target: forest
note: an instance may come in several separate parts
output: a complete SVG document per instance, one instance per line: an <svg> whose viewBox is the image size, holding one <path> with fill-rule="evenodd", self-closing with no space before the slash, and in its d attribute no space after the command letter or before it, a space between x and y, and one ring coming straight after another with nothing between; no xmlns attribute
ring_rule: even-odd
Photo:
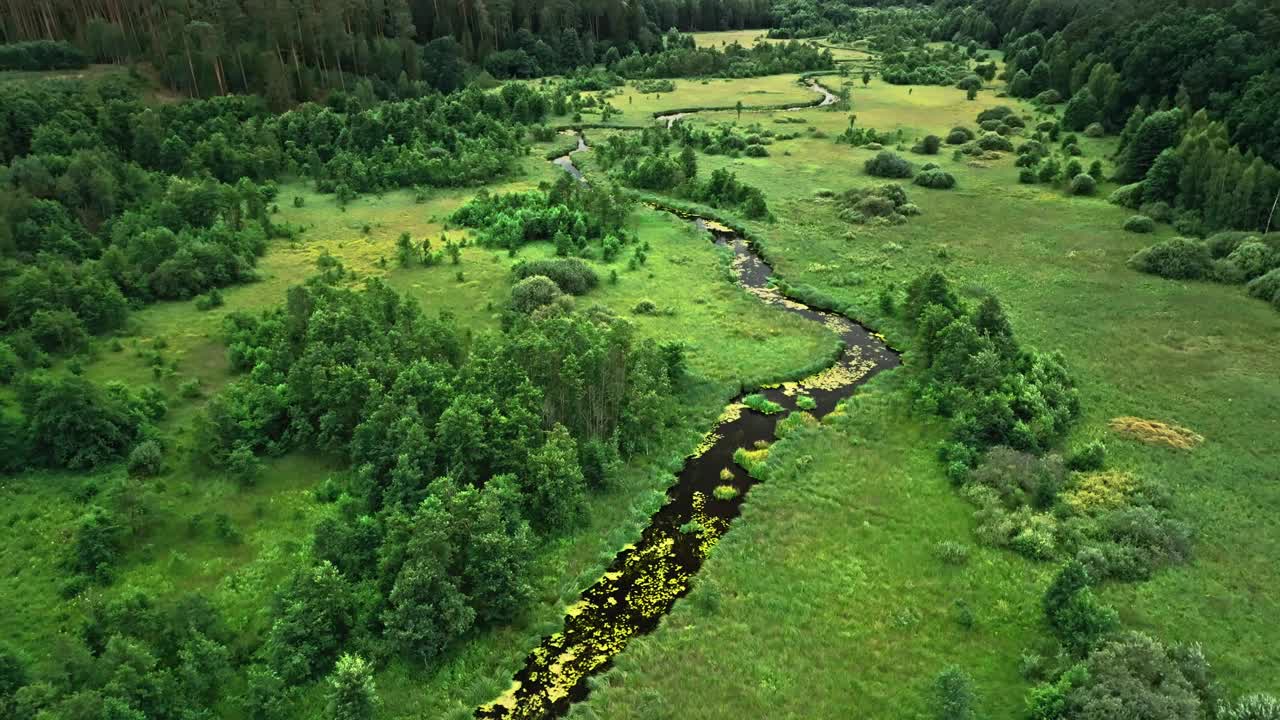
<svg viewBox="0 0 1280 720"><path fill-rule="evenodd" d="M808 717L1058 720L1280 720L1275 552L1280 552L1274 408L1280 405L1280 9L1268 0L697 0L424 3L419 0L14 0L0 5L0 567L0 716L17 720Z"/></svg>

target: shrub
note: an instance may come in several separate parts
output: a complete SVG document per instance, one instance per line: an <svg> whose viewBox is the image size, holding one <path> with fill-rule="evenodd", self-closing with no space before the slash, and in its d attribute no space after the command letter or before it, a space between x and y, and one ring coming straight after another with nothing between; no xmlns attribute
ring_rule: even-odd
<svg viewBox="0 0 1280 720"><path fill-rule="evenodd" d="M1028 167L1023 167L1019 173L1019 182L1025 184L1034 184L1039 181L1036 172L1032 169Z"/></svg>
<svg viewBox="0 0 1280 720"><path fill-rule="evenodd" d="M642 299L635 304L632 309L632 313L639 315L654 315L658 314L658 307L652 300L646 299Z"/></svg>
<svg viewBox="0 0 1280 720"><path fill-rule="evenodd" d="M1127 264L1133 269L1171 279L1200 279L1208 277L1212 269L1212 260L1206 247L1202 242L1183 238L1175 238L1141 249L1131 257Z"/></svg>
<svg viewBox="0 0 1280 720"><path fill-rule="evenodd" d="M1099 138L1105 136L1105 129L1101 123L1093 122L1084 128L1084 133L1087 137L1094 138Z"/></svg>
<svg viewBox="0 0 1280 720"><path fill-rule="evenodd" d="M1217 715L1218 720L1280 720L1280 699L1264 693L1254 693L1241 698L1234 703L1224 703L1219 705Z"/></svg>
<svg viewBox="0 0 1280 720"><path fill-rule="evenodd" d="M1070 192L1074 195L1091 195L1095 194L1097 188L1097 184L1094 178L1090 175L1082 173L1074 176L1070 184Z"/></svg>
<svg viewBox="0 0 1280 720"><path fill-rule="evenodd" d="M797 407L803 410L810 411L817 409L817 402L810 396L806 395L797 396Z"/></svg>
<svg viewBox="0 0 1280 720"><path fill-rule="evenodd" d="M1061 103L1063 99L1060 93L1055 89L1048 89L1040 93L1035 97L1035 101L1043 105L1055 105Z"/></svg>
<svg viewBox="0 0 1280 720"><path fill-rule="evenodd" d="M1094 440L1072 449L1067 458L1066 465L1071 470L1079 472L1095 471L1104 468L1106 456L1106 445L1100 440Z"/></svg>
<svg viewBox="0 0 1280 720"><path fill-rule="evenodd" d="M1106 642L1088 656L1079 684L1068 691L1066 699L1075 712L1069 717L1088 718L1159 718L1163 720L1196 720L1207 716L1208 686L1200 680L1208 676L1207 664L1197 647L1167 647L1140 632L1130 632Z"/></svg>
<svg viewBox="0 0 1280 720"><path fill-rule="evenodd" d="M745 147L744 154L749 157L766 157L770 155L767 150L763 145L757 144L752 144Z"/></svg>
<svg viewBox="0 0 1280 720"><path fill-rule="evenodd" d="M879 177L894 178L910 178L913 173L913 168L909 162L890 151L881 151L874 157L866 161L864 168L868 174Z"/></svg>
<svg viewBox="0 0 1280 720"><path fill-rule="evenodd" d="M1204 234L1204 226L1203 221L1198 211L1192 210L1184 210L1177 215L1173 222L1174 229L1181 235L1188 237L1202 237Z"/></svg>
<svg viewBox="0 0 1280 720"><path fill-rule="evenodd" d="M973 720L976 716L973 682L969 675L958 667L953 665L940 673L934 680L932 692L933 717L937 720Z"/></svg>
<svg viewBox="0 0 1280 720"><path fill-rule="evenodd" d="M1008 106L1001 105L983 110L977 117L977 122L981 123L990 120L994 120L999 121L1015 114L1014 109Z"/></svg>
<svg viewBox="0 0 1280 720"><path fill-rule="evenodd" d="M1075 560L1068 562L1060 569L1047 589L1042 601L1042 606L1050 628L1069 652L1078 656L1083 656L1096 646L1102 638L1118 626L1118 616L1114 609L1100 603L1092 593L1089 574L1084 565Z"/></svg>
<svg viewBox="0 0 1280 720"><path fill-rule="evenodd" d="M183 382L179 385L178 392L180 396L186 399L194 399L201 396L201 388L199 379L193 378Z"/></svg>
<svg viewBox="0 0 1280 720"><path fill-rule="evenodd" d="M948 540L939 542L935 547L935 554L944 564L962 566L968 562L970 551L967 545L953 541Z"/></svg>
<svg viewBox="0 0 1280 720"><path fill-rule="evenodd" d="M195 307L201 311L206 311L224 305L224 300L219 290L216 288L210 290L207 294L198 295L195 300Z"/></svg>
<svg viewBox="0 0 1280 720"><path fill-rule="evenodd" d="M1013 152L1013 144L1008 138L996 133L987 132L977 139L977 145L980 149L989 152L996 151Z"/></svg>
<svg viewBox="0 0 1280 720"><path fill-rule="evenodd" d="M1280 254L1267 245L1257 241L1248 241L1240 244L1226 257L1226 262L1232 265L1238 272L1243 281L1248 281L1263 275L1275 268L1280 266Z"/></svg>
<svg viewBox="0 0 1280 720"><path fill-rule="evenodd" d="M1107 201L1120 206L1132 209L1136 209L1142 204L1143 188L1143 183L1133 183L1131 184L1122 186L1113 191Z"/></svg>
<svg viewBox="0 0 1280 720"><path fill-rule="evenodd" d="M969 476L969 482L991 488L1006 507L1015 508L1030 504L1043 508L1051 506L1066 478L1065 467L1060 457L1053 455L1040 457L1004 446L997 446L992 448Z"/></svg>
<svg viewBox="0 0 1280 720"><path fill-rule="evenodd" d="M163 466L163 452L158 442L154 440L147 440L138 444L130 453L127 460L127 467L129 474L138 477L147 477L159 474Z"/></svg>
<svg viewBox="0 0 1280 720"><path fill-rule="evenodd" d="M548 278L563 292L574 295L581 295L595 288L599 283L599 278L593 269L580 259L574 258L554 258L545 260L523 261L517 262L511 271L517 280L539 275Z"/></svg>
<svg viewBox="0 0 1280 720"><path fill-rule="evenodd" d="M1271 271L1251 281L1247 286L1248 295L1273 303L1280 308L1280 268Z"/></svg>
<svg viewBox="0 0 1280 720"><path fill-rule="evenodd" d="M534 310L553 303L563 296L561 289L550 278L540 275L533 275L524 278L517 282L512 288L508 307L514 312L525 315L531 314Z"/></svg>
<svg viewBox="0 0 1280 720"><path fill-rule="evenodd" d="M1150 217L1143 215L1133 215L1126 220L1123 227L1128 232L1143 234L1154 232L1155 228L1155 223Z"/></svg>
<svg viewBox="0 0 1280 720"><path fill-rule="evenodd" d="M1173 209L1165 201L1156 201L1154 202L1144 202L1139 209L1139 214L1149 216L1153 221L1167 223L1172 221L1174 217Z"/></svg>
<svg viewBox="0 0 1280 720"><path fill-rule="evenodd" d="M1242 244L1249 241L1261 241L1257 233L1237 231L1218 232L1206 239L1205 243L1214 258L1226 258Z"/></svg>
<svg viewBox="0 0 1280 720"><path fill-rule="evenodd" d="M719 485L713 489L713 495L717 500L726 501L735 499L739 494L739 490L735 487L731 485Z"/></svg>
<svg viewBox="0 0 1280 720"><path fill-rule="evenodd" d="M924 187L934 189L950 189L954 187L956 183L954 176L940 169L935 169L918 173L914 179L914 184Z"/></svg>
<svg viewBox="0 0 1280 720"><path fill-rule="evenodd" d="M973 132L967 128L963 127L955 127L949 133L946 139L947 144L954 145L961 145L973 140L975 136Z"/></svg>
<svg viewBox="0 0 1280 720"><path fill-rule="evenodd" d="M935 155L939 152L941 144L941 138L935 135L928 135L923 138L919 144L913 147L913 152L929 155Z"/></svg>

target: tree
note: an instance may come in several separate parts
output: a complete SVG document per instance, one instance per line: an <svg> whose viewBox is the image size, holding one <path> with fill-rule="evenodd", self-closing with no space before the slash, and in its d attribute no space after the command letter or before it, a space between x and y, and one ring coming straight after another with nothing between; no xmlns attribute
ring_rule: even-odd
<svg viewBox="0 0 1280 720"><path fill-rule="evenodd" d="M570 528L580 520L585 494L585 482L578 457L577 444L564 426L558 424L547 434L545 444L530 457L528 473L521 480L528 516L542 532L557 534Z"/></svg>
<svg viewBox="0 0 1280 720"><path fill-rule="evenodd" d="M1035 94L1031 77L1025 70L1019 69L1010 83L1009 88L1010 95L1021 98L1030 98Z"/></svg>
<svg viewBox="0 0 1280 720"><path fill-rule="evenodd" d="M740 120L743 107L743 103L739 100L735 102L735 107L737 118Z"/></svg>
<svg viewBox="0 0 1280 720"><path fill-rule="evenodd" d="M402 232L397 239L397 257L400 267L405 268L410 267L419 256L415 249L410 236L409 232Z"/></svg>
<svg viewBox="0 0 1280 720"><path fill-rule="evenodd" d="M429 666L450 643L469 629L474 623L475 613L459 589L449 571L455 549L449 539L449 515L438 497L428 496L414 513L408 539L403 548L402 563L395 575L382 620L386 628L386 637L390 644L408 657Z"/></svg>
<svg viewBox="0 0 1280 720"><path fill-rule="evenodd" d="M960 313L960 301L951 289L946 278L941 272L934 270L920 275L908 285L906 302L904 308L908 321L914 324L920 320L926 307L936 305L949 311L953 315Z"/></svg>
<svg viewBox="0 0 1280 720"><path fill-rule="evenodd" d="M336 660L338 652L355 625L355 604L348 582L330 562L322 561L314 567L298 571L277 601L278 609L264 645L264 653L276 673L286 684L299 684L316 676Z"/></svg>
<svg viewBox="0 0 1280 720"><path fill-rule="evenodd" d="M1177 144L1183 119L1181 110L1176 109L1152 113L1143 120L1131 142L1127 145L1117 169L1117 179L1122 182L1134 182L1144 178L1148 170L1162 151Z"/></svg>
<svg viewBox="0 0 1280 720"><path fill-rule="evenodd" d="M864 87L869 85L872 78L871 73L868 71L864 70L862 74L862 80Z"/></svg>
<svg viewBox="0 0 1280 720"><path fill-rule="evenodd" d="M359 655L343 654L338 660L329 678L330 689L326 716L331 720L371 720L375 715L379 702L376 692L372 666Z"/></svg>
<svg viewBox="0 0 1280 720"><path fill-rule="evenodd" d="M691 144L685 144L681 150L680 159L680 163L682 174L686 182L695 180L697 176L697 157Z"/></svg>

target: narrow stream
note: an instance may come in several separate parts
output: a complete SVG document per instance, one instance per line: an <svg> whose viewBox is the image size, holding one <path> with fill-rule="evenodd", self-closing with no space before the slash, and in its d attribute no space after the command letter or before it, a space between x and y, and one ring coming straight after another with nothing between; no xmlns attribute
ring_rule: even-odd
<svg viewBox="0 0 1280 720"><path fill-rule="evenodd" d="M586 678L605 669L633 636L652 631L677 600L690 590L690 579L739 513L747 494L758 481L733 460L739 448L748 451L748 464L765 460L778 422L798 406L800 396L812 397L817 406L809 412L820 419L874 374L898 366L900 358L880 337L846 317L819 310L784 297L768 284L773 269L736 232L693 215L688 218L710 233L716 244L732 249L734 271L740 285L764 303L826 326L839 336L846 349L831 366L804 379L758 390L785 410L768 416L745 407L738 396L724 411L716 425L690 457L667 492L667 502L653 516L637 542L622 549L605 572L565 614L563 630L546 638L530 653L506 694L475 711L476 718L543 720L561 716L588 694ZM579 133L577 150L552 161L580 180L584 180L570 155L588 147ZM718 499L713 491L724 484L739 491L732 499Z"/></svg>

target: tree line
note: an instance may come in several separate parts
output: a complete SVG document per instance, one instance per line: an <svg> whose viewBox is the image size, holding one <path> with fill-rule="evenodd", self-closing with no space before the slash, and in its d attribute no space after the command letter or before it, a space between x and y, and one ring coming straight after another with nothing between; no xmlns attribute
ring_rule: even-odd
<svg viewBox="0 0 1280 720"><path fill-rule="evenodd" d="M150 61L171 88L197 97L270 89L308 100L318 88L349 89L355 76L373 77L392 85L403 75L410 81L426 81L442 91L457 87L453 73L459 62L481 63L490 53L523 50L542 61L542 73L560 72L599 61L610 47L623 56L660 51L662 33L669 28L691 31L767 27L770 15L769 0L646 0L634 3L569 1L551 4L525 1L440 3L423 0L239 0L157 4L146 0L55 0L39 3L12 2L0 6L0 33L6 42L44 40L69 41L97 62Z"/></svg>

